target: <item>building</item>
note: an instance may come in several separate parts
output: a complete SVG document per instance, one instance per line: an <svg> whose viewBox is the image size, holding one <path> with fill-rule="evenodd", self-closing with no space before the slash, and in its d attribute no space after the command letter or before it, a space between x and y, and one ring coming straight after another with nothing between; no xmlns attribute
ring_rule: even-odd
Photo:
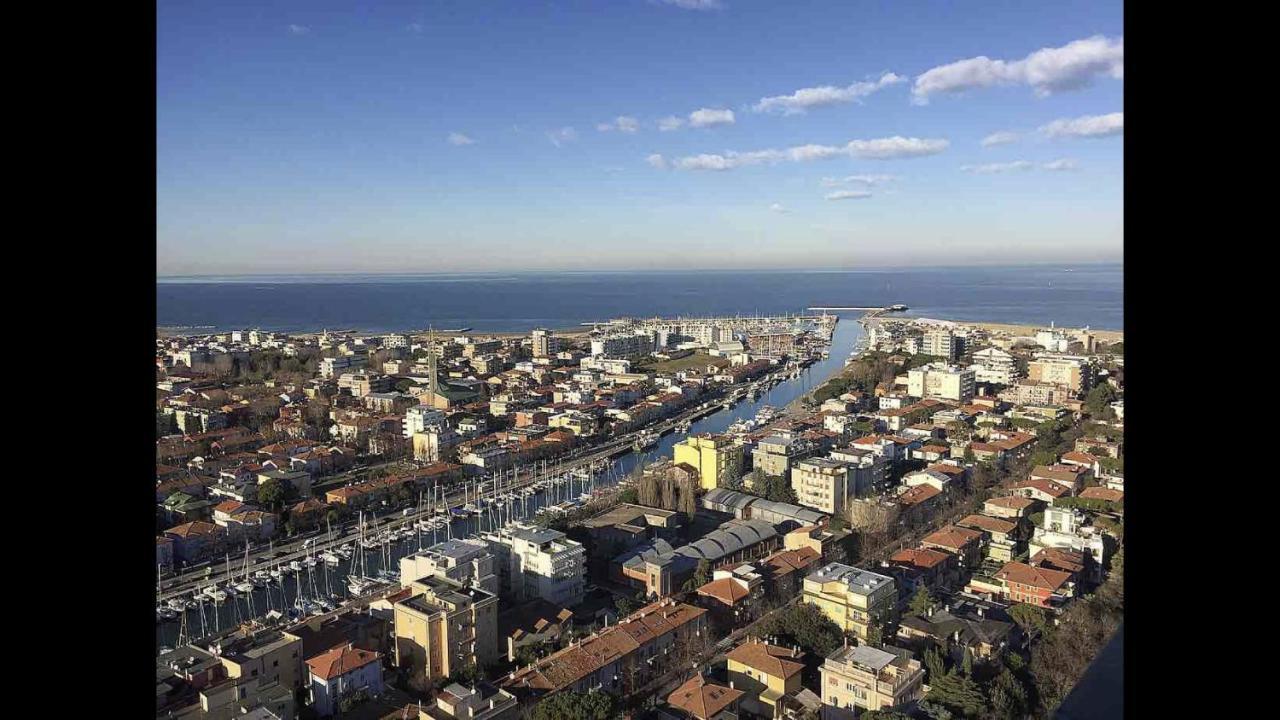
<svg viewBox="0 0 1280 720"><path fill-rule="evenodd" d="M924 537L920 542L921 547L935 549L954 554L959 557L959 562L961 570L971 570L980 564L983 550L982 545L983 533L976 530L958 527L954 525L948 525Z"/></svg>
<svg viewBox="0 0 1280 720"><path fill-rule="evenodd" d="M442 689L436 697L434 705L423 708L418 718L422 720L517 720L520 716L520 708L517 699L511 693L487 683L481 682L468 689L454 682Z"/></svg>
<svg viewBox="0 0 1280 720"><path fill-rule="evenodd" d="M647 333L643 334L624 334L607 336L591 340L591 355L612 358L632 358L647 355L655 349L655 340L653 335Z"/></svg>
<svg viewBox="0 0 1280 720"><path fill-rule="evenodd" d="M753 462L753 468L761 471L766 474L778 477L787 477L793 460L803 455L811 449L809 444L794 438L788 438L775 435L766 438L758 442L752 452Z"/></svg>
<svg viewBox="0 0 1280 720"><path fill-rule="evenodd" d="M264 683L276 682L294 692L304 687L305 678L301 654L302 642L300 638L286 632L270 631L256 634L238 634L224 640L214 647L229 678L252 678Z"/></svg>
<svg viewBox="0 0 1280 720"><path fill-rule="evenodd" d="M744 691L740 702L743 710L768 718L782 718L783 697L797 693L802 689L801 673L804 668L803 657L798 651L754 640L749 640L727 653L727 674L732 688Z"/></svg>
<svg viewBox="0 0 1280 720"><path fill-rule="evenodd" d="M689 667L690 661L712 645L705 609L667 599L650 604L607 628L510 674L498 684L515 695L523 704L531 703L548 694L565 690L583 692L595 690L623 696L643 687L652 679L674 667Z"/></svg>
<svg viewBox="0 0 1280 720"><path fill-rule="evenodd" d="M698 603L710 611L713 620L720 631L727 632L758 615L764 596L764 577L752 564L744 564L730 568L718 569L713 572L713 579L697 589Z"/></svg>
<svg viewBox="0 0 1280 720"><path fill-rule="evenodd" d="M382 670L379 653L357 648L348 644L331 649L306 661L310 674L310 702L317 715L321 717L333 716L338 710L338 703L343 697L362 691L370 695L380 694L384 689Z"/></svg>
<svg viewBox="0 0 1280 720"><path fill-rule="evenodd" d="M423 673L427 679L434 681L447 677L468 664L478 667L498 659L497 626L498 597L476 587L465 588L448 580L430 576L409 583L409 596L396 602L393 607L396 664L416 674Z"/></svg>
<svg viewBox="0 0 1280 720"><path fill-rule="evenodd" d="M500 580L495 571L496 561L487 544L479 540L467 539L452 539L437 544L417 553L400 559L400 583L406 587L415 580L430 576L446 579L464 586L476 586L496 596L500 591Z"/></svg>
<svg viewBox="0 0 1280 720"><path fill-rule="evenodd" d="M1058 358L1042 357L1028 362L1028 381L1047 383L1064 387L1071 393L1076 395L1091 388L1094 377L1092 364L1072 358Z"/></svg>
<svg viewBox="0 0 1280 720"><path fill-rule="evenodd" d="M322 358L319 365L319 372L322 379L333 379L349 371L368 366L368 355L359 354L357 355L344 355Z"/></svg>
<svg viewBox="0 0 1280 720"><path fill-rule="evenodd" d="M713 569L728 563L747 561L767 554L780 544L781 539L774 525L761 519L730 520L698 540L675 549L663 539L637 546L613 559L614 575L619 581L642 587L648 596L665 597L677 591L696 571L699 564L706 561Z"/></svg>
<svg viewBox="0 0 1280 720"><path fill-rule="evenodd" d="M932 364L917 368L908 371L908 394L913 397L931 398L961 402L967 402L975 395L975 373L974 369L938 364Z"/></svg>
<svg viewBox="0 0 1280 720"><path fill-rule="evenodd" d="M669 707L680 712L686 717L698 720L737 720L738 702L744 694L743 691L717 684L708 680L700 673L695 675L667 696L666 701Z"/></svg>
<svg viewBox="0 0 1280 720"><path fill-rule="evenodd" d="M853 633L863 642L867 641L871 628L880 628L896 620L897 589L893 578L839 563L830 563L804 578L802 600L815 605L844 631Z"/></svg>
<svg viewBox="0 0 1280 720"><path fill-rule="evenodd" d="M1066 403L1070 398L1071 394L1068 388L1057 384L1030 380L1030 379L1016 381L1004 390L998 393L998 399L1015 405L1056 406Z"/></svg>
<svg viewBox="0 0 1280 720"><path fill-rule="evenodd" d="M791 486L799 503L831 515L842 516L853 490L847 486L848 468L844 463L826 458L813 458L797 462L791 473Z"/></svg>
<svg viewBox="0 0 1280 720"><path fill-rule="evenodd" d="M1003 562L1012 561L1019 552L1020 539L1017 522L973 513L956 522L957 527L970 529L983 533L985 537L986 557Z"/></svg>
<svg viewBox="0 0 1280 720"><path fill-rule="evenodd" d="M975 382L980 383L996 384L1006 386L1012 384L1019 376L1016 360L1013 355L995 347L991 347L972 353L973 364L969 368L975 371Z"/></svg>
<svg viewBox="0 0 1280 720"><path fill-rule="evenodd" d="M1034 529L1032 537L1028 544L1029 554L1033 557L1046 548L1055 548L1076 551L1088 556L1089 571L1085 578L1093 582L1102 582L1102 568L1105 567L1107 545L1100 528L1084 525L1085 514L1076 508L1047 507L1044 512L1042 524Z"/></svg>
<svg viewBox="0 0 1280 720"><path fill-rule="evenodd" d="M409 440L415 433L426 432L429 428L438 427L448 427L446 416L443 411L424 405L416 405L405 410L403 421L403 436Z"/></svg>
<svg viewBox="0 0 1280 720"><path fill-rule="evenodd" d="M561 339L553 336L551 331L543 328L537 328L532 331L532 355L535 357L549 357L553 356L561 350Z"/></svg>
<svg viewBox="0 0 1280 720"><path fill-rule="evenodd" d="M1075 584L1070 573L1051 569L1047 567L1036 567L1019 562L1009 562L995 574L994 579L1002 586L1001 595L1005 600L1017 603L1025 603L1046 608L1059 608L1065 605L1075 593Z"/></svg>
<svg viewBox="0 0 1280 720"><path fill-rule="evenodd" d="M794 504L770 501L760 497L723 488L717 488L706 493L702 498L702 506L706 509L733 515L737 520L758 519L776 526L802 527L823 523L826 519L825 515L817 511Z"/></svg>
<svg viewBox="0 0 1280 720"><path fill-rule="evenodd" d="M741 475L744 449L725 436L700 435L689 437L673 446L673 459L676 464L687 463L698 471L701 487L706 490L711 490L738 478L729 476L734 473Z"/></svg>
<svg viewBox="0 0 1280 720"><path fill-rule="evenodd" d="M964 354L966 337L957 334L946 328L932 328L924 332L921 339L920 354L942 358L949 363L957 360Z"/></svg>
<svg viewBox="0 0 1280 720"><path fill-rule="evenodd" d="M878 711L898 707L922 698L924 671L920 662L908 656L902 656L869 646L839 648L824 660L820 667L823 704L838 708Z"/></svg>
<svg viewBox="0 0 1280 720"><path fill-rule="evenodd" d="M555 530L517 524L494 532L485 533L481 537L495 557L500 581L501 592L518 602L539 598L560 607L570 607L581 602L584 594L585 550L581 544L567 538L564 533Z"/></svg>

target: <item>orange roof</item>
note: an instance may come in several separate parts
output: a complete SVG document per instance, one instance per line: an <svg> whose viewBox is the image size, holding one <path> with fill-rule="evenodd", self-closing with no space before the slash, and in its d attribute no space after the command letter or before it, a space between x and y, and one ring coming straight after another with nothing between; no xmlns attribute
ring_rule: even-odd
<svg viewBox="0 0 1280 720"><path fill-rule="evenodd" d="M216 505L212 508L214 512L220 512L228 514L231 514L245 506L245 504L234 500L226 500Z"/></svg>
<svg viewBox="0 0 1280 720"><path fill-rule="evenodd" d="M1070 574L1046 568L1040 568L1018 562L1010 562L995 574L996 579L1051 591L1056 591L1070 579Z"/></svg>
<svg viewBox="0 0 1280 720"><path fill-rule="evenodd" d="M1125 492L1103 487L1092 487L1086 489L1080 493L1079 497L1087 499L1097 499L1118 502L1123 500Z"/></svg>
<svg viewBox="0 0 1280 720"><path fill-rule="evenodd" d="M724 604L731 606L750 595L750 590L745 584L732 578L723 578L706 583L697 589L697 594L714 598Z"/></svg>
<svg viewBox="0 0 1280 720"><path fill-rule="evenodd" d="M1009 495L1011 496L1004 496L991 498L986 501L986 504L991 504L999 507L1003 507L1018 510L1022 510L1034 504L1036 501L1032 499L1019 496Z"/></svg>
<svg viewBox="0 0 1280 720"><path fill-rule="evenodd" d="M1069 462L1080 463L1088 465L1094 465L1098 460L1092 455L1088 453L1076 451L1069 451L1062 456L1062 462Z"/></svg>
<svg viewBox="0 0 1280 720"><path fill-rule="evenodd" d="M978 514L970 514L955 524L960 527L966 527L991 532L1006 534L1013 531L1017 526L1015 523L1005 520Z"/></svg>
<svg viewBox="0 0 1280 720"><path fill-rule="evenodd" d="M727 654L727 658L742 663L773 677L789 678L802 670L804 666L799 660L800 655L789 649L757 641L753 641L737 646Z"/></svg>
<svg viewBox="0 0 1280 720"><path fill-rule="evenodd" d="M378 660L380 655L376 652L355 648L349 645L334 648L306 661L312 675L320 678L326 681L351 672Z"/></svg>
<svg viewBox="0 0 1280 720"><path fill-rule="evenodd" d="M965 468L945 463L934 463L925 468L926 471L935 471L954 476L963 476L966 472ZM947 448L939 448L944 451Z"/></svg>
<svg viewBox="0 0 1280 720"><path fill-rule="evenodd" d="M951 555L937 550L926 548L917 548L913 549L903 549L896 552L891 556L890 561L895 564L922 569L929 569L947 560Z"/></svg>
<svg viewBox="0 0 1280 720"><path fill-rule="evenodd" d="M943 493L937 487L927 484L922 484L911 487L897 497L897 503L906 506L912 506L921 503Z"/></svg>
<svg viewBox="0 0 1280 720"><path fill-rule="evenodd" d="M922 539L922 543L957 549L961 548L968 544L981 538L981 533L973 530L958 527L954 525L948 525Z"/></svg>
<svg viewBox="0 0 1280 720"><path fill-rule="evenodd" d="M1039 478L1029 478L1019 482L1012 487L1015 489L1034 488L1054 498L1061 497L1068 494L1068 489L1057 483L1050 480Z"/></svg>
<svg viewBox="0 0 1280 720"><path fill-rule="evenodd" d="M685 712L700 720L708 720L736 702L745 692L739 690L725 687L708 681L699 673L667 696L668 704Z"/></svg>
<svg viewBox="0 0 1280 720"><path fill-rule="evenodd" d="M1037 567L1044 567L1065 572L1078 573L1084 569L1085 561L1083 553L1059 548L1044 548L1031 558L1030 565Z"/></svg>

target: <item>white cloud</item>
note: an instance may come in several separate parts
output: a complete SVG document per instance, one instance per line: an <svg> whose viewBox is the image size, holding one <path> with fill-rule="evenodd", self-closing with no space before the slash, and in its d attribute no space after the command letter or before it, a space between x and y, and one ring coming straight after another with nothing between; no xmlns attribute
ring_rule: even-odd
<svg viewBox="0 0 1280 720"><path fill-rule="evenodd" d="M1094 116L1084 116L1072 119L1059 119L1045 125L1038 129L1045 135L1052 138L1073 137L1102 137L1123 134L1124 124L1123 111L1104 115Z"/></svg>
<svg viewBox="0 0 1280 720"><path fill-rule="evenodd" d="M721 0L656 0L663 4L670 5L684 9L693 10L711 10L720 9L724 7Z"/></svg>
<svg viewBox="0 0 1280 720"><path fill-rule="evenodd" d="M1055 48L1043 48L1020 60L1008 61L979 56L935 67L917 77L913 89L913 101L919 104L927 103L929 95L940 93L955 93L1001 85L1028 85L1041 97L1057 92L1082 88L1090 84L1096 76L1104 75L1123 80L1124 47L1123 38L1111 39L1098 35Z"/></svg>
<svg viewBox="0 0 1280 720"><path fill-rule="evenodd" d="M909 158L940 153L950 145L946 139L925 139L896 137L868 140L853 140L843 146L829 146L812 144L797 146L784 150L771 149L748 152L729 151L722 154L703 154L676 159L672 163L675 168L691 170L727 170L743 166L784 161L805 162L843 156L876 159Z"/></svg>
<svg viewBox="0 0 1280 720"><path fill-rule="evenodd" d="M773 96L763 98L752 107L755 112L770 112L779 111L784 115L802 114L809 109L828 105L853 102L873 93L880 89L907 80L903 77L888 71L877 81L856 82L845 87L825 86L802 88L789 95Z"/></svg>
<svg viewBox="0 0 1280 720"><path fill-rule="evenodd" d="M692 127L706 127L725 124L732 124L736 121L732 110L724 109L716 109L702 108L689 114L689 125Z"/></svg>
<svg viewBox="0 0 1280 720"><path fill-rule="evenodd" d="M474 140L465 134L454 132L449 134L447 139L450 144L457 146L462 146L474 144Z"/></svg>
<svg viewBox="0 0 1280 720"><path fill-rule="evenodd" d="M1022 160L1003 163L995 163L980 165L966 165L961 167L962 171L978 174L992 174L1016 171L1023 171L1031 169L1033 167L1030 162Z"/></svg>
<svg viewBox="0 0 1280 720"><path fill-rule="evenodd" d="M769 209L773 212L781 214L788 214L790 211L781 204L779 203L773 203Z"/></svg>
<svg viewBox="0 0 1280 720"><path fill-rule="evenodd" d="M1078 169L1078 162L1073 159L1065 158L1042 164L1043 170L1056 171L1069 171Z"/></svg>
<svg viewBox="0 0 1280 720"><path fill-rule="evenodd" d="M575 129L567 126L554 131L548 132L547 136L554 146L560 147L565 143L575 140L577 136Z"/></svg>
<svg viewBox="0 0 1280 720"><path fill-rule="evenodd" d="M646 158L646 162L653 167L660 169L666 169L667 163L664 157L660 154L651 154Z"/></svg>
<svg viewBox="0 0 1280 720"><path fill-rule="evenodd" d="M639 127L639 123L636 118L627 116L619 116L610 122L597 124L597 130L603 132L615 130L626 133L635 133Z"/></svg>
<svg viewBox="0 0 1280 720"><path fill-rule="evenodd" d="M821 183L823 187L835 187L847 184L861 184L869 186L878 185L896 180L896 176L882 174L878 175L853 175L840 178L827 177L822 179Z"/></svg>
<svg viewBox="0 0 1280 720"><path fill-rule="evenodd" d="M310 27L294 24L290 24L288 27L288 33L295 35L304 35L310 33Z"/></svg>
<svg viewBox="0 0 1280 720"><path fill-rule="evenodd" d="M871 192L863 191L839 191L830 193L825 196L825 200L837 200L860 199L868 198L872 196Z"/></svg>
<svg viewBox="0 0 1280 720"><path fill-rule="evenodd" d="M875 159L887 159L925 156L940 153L949 146L949 141L942 139L905 138L900 136L870 140L853 140L847 146L853 156Z"/></svg>
<svg viewBox="0 0 1280 720"><path fill-rule="evenodd" d="M984 147L988 147L1013 143L1018 141L1020 138L1019 134L1011 131L998 131L989 135L982 139L981 144Z"/></svg>
<svg viewBox="0 0 1280 720"><path fill-rule="evenodd" d="M685 120L675 116L669 116L659 120L658 123L659 130L664 132L678 130L685 124Z"/></svg>

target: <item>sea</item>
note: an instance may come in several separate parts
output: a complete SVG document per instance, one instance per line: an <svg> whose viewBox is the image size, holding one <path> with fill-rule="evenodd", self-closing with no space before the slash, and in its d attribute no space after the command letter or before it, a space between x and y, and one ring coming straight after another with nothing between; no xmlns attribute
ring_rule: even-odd
<svg viewBox="0 0 1280 720"><path fill-rule="evenodd" d="M286 275L157 277L156 291L157 327L177 333L210 333L253 328L285 332L350 329L369 333L471 327L476 332L525 332L537 326L563 330L617 317L696 316L797 313L810 306L909 306L908 316L962 321L1049 325L1123 331L1123 264L1092 264L855 270L463 273L399 275Z"/></svg>

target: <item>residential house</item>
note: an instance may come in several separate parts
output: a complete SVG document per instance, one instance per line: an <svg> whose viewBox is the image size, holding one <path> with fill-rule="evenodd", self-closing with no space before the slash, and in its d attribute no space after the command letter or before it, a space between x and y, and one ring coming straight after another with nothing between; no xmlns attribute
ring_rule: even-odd
<svg viewBox="0 0 1280 720"><path fill-rule="evenodd" d="M903 706L923 697L924 670L921 663L908 655L904 656L866 645L840 648L827 657L820 667L821 681L821 695L824 706L849 710L883 710Z"/></svg>
<svg viewBox="0 0 1280 720"><path fill-rule="evenodd" d="M344 697L362 691L370 695L380 694L384 690L382 667L379 653L354 647L349 643L306 660L310 679L309 685L311 706L319 717L332 716L340 710L338 704Z"/></svg>
<svg viewBox="0 0 1280 720"><path fill-rule="evenodd" d="M896 620L897 594L895 581L891 577L839 563L830 563L804 578L802 600L815 605L845 632L851 632L864 642L868 639L872 628L879 628Z"/></svg>
<svg viewBox="0 0 1280 720"><path fill-rule="evenodd" d="M804 667L802 654L796 650L773 645L756 640L749 640L727 652L727 674L733 688L744 692L740 702L742 710L767 718L782 718L783 697L797 694L802 689L801 672Z"/></svg>
<svg viewBox="0 0 1280 720"><path fill-rule="evenodd" d="M975 568L980 564L983 553L983 534L977 531L952 525L948 525L921 539L921 547L935 549L955 554L959 557L959 566L962 571L969 571Z"/></svg>
<svg viewBox="0 0 1280 720"><path fill-rule="evenodd" d="M666 699L667 705L684 716L696 720L738 720L736 712L740 699L745 695L744 691L720 685L707 679L699 672L668 695Z"/></svg>
<svg viewBox="0 0 1280 720"><path fill-rule="evenodd" d="M721 632L727 633L759 615L763 603L765 587L763 575L751 564L742 564L734 567L717 569L713 572L713 579L696 589L698 604L710 611L713 627Z"/></svg>

